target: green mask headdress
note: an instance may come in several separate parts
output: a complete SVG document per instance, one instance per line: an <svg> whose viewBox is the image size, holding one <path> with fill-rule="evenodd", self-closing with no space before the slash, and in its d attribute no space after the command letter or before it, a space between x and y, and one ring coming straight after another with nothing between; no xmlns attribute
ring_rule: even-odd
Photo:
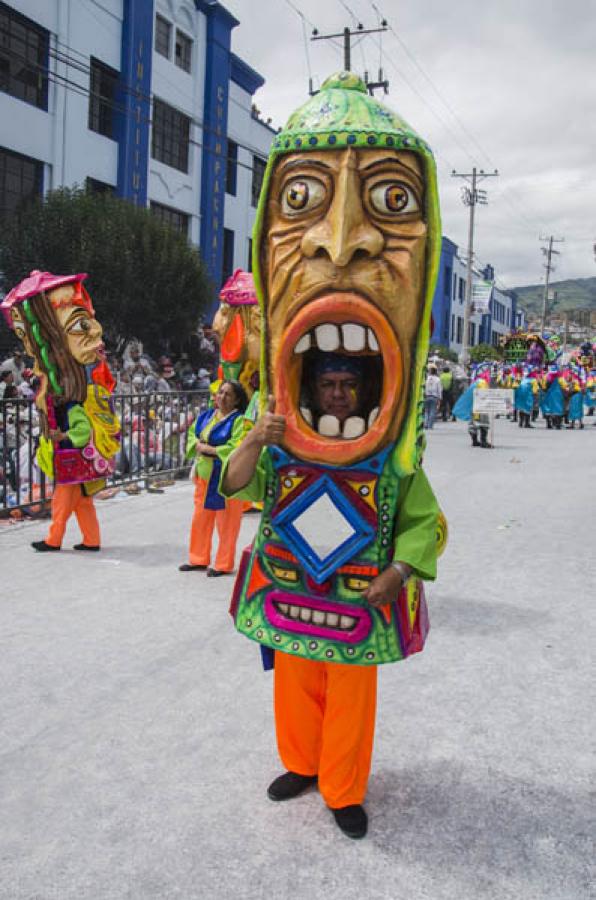
<svg viewBox="0 0 596 900"><path fill-rule="evenodd" d="M424 215L427 227L427 238L423 305L413 355L410 394L405 416L393 457L398 474L411 473L419 463L424 441L420 420L424 376L430 333L431 308L440 255L441 232L434 158L429 147L402 118L367 93L366 85L359 77L349 72L342 72L332 76L325 81L319 93L312 97L290 117L284 129L277 136L272 145L264 177L253 234L253 271L256 290L263 316L261 371L261 396L264 403L268 393L268 376L266 365L267 320L265 306L265 290L261 269L261 245L266 206L274 167L280 157L289 153L357 148L407 150L420 157L425 177Z"/></svg>

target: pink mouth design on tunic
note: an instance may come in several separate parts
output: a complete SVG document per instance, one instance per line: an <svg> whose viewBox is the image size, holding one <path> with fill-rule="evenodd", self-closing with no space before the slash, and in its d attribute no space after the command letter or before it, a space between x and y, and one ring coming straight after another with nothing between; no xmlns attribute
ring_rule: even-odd
<svg viewBox="0 0 596 900"><path fill-rule="evenodd" d="M264 605L265 616L272 626L287 632L352 644L358 643L366 639L372 628L372 620L369 611L360 607L329 602L302 595L293 594L278 590L274 590L267 594Z"/></svg>

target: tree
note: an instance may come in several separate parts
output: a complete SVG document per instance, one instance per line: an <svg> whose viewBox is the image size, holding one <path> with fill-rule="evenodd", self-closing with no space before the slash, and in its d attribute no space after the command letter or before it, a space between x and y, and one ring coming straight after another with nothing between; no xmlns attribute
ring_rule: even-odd
<svg viewBox="0 0 596 900"><path fill-rule="evenodd" d="M486 360L501 360L503 355L501 350L487 343L481 343L469 349L470 351L470 360L475 363L482 362Z"/></svg>
<svg viewBox="0 0 596 900"><path fill-rule="evenodd" d="M456 362L459 360L456 352L440 344L430 344L428 355L430 357L437 356L442 359L447 361Z"/></svg>
<svg viewBox="0 0 596 900"><path fill-rule="evenodd" d="M152 354L168 348L169 344L181 347L196 328L201 314L213 297L213 290L198 251L188 243L186 238L161 222L146 208L137 207L108 193L90 193L76 187L59 189L24 207L5 223L0 235L0 267L3 288L6 292L34 269L63 273L89 272L87 285L108 342L116 346L133 337L140 338Z"/></svg>

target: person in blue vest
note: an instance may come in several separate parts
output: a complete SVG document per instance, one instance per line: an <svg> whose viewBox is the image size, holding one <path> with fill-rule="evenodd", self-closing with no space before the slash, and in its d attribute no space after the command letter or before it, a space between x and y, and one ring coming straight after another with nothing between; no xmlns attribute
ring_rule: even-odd
<svg viewBox="0 0 596 900"><path fill-rule="evenodd" d="M235 447L243 438L252 425L244 416L248 401L244 388L237 380L223 380L215 394L213 407L200 412L193 428L189 429L186 453L188 457L194 457L193 479L195 484L194 511L191 528L189 552L189 561L179 566L180 571L206 570L207 577L215 577L232 573L234 569L236 545L240 528L243 506L242 500L224 498L218 491L221 468L220 453L231 441ZM215 526L218 532L219 544L213 567L210 566L212 551L212 539Z"/></svg>
<svg viewBox="0 0 596 900"><path fill-rule="evenodd" d="M514 403L518 416L518 423L520 428L532 428L531 419L533 411L534 399L534 395L537 390L537 386L536 379L532 377L527 369L524 369L520 383L515 389Z"/></svg>
<svg viewBox="0 0 596 900"><path fill-rule="evenodd" d="M541 401L541 411L547 423L547 428L560 430L562 425L563 418L565 410L565 398L564 391L565 383L558 365L555 363L549 366L549 370L544 377L542 385L543 393Z"/></svg>
<svg viewBox="0 0 596 900"><path fill-rule="evenodd" d="M579 424L579 428L583 430L584 383L583 385L579 367L572 367L566 375L568 399L567 412L567 428L573 430L577 421Z"/></svg>

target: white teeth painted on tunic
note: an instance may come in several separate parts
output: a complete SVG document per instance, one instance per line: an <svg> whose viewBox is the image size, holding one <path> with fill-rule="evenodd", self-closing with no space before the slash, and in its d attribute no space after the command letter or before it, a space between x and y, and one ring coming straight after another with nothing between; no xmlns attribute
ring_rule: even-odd
<svg viewBox="0 0 596 900"><path fill-rule="evenodd" d="M379 345L375 335L372 329L367 328L367 338L369 349L377 353L379 350Z"/></svg>
<svg viewBox="0 0 596 900"><path fill-rule="evenodd" d="M319 418L318 429L319 434L329 437L337 437L340 433L340 423L337 417L330 415L324 415Z"/></svg>
<svg viewBox="0 0 596 900"><path fill-rule="evenodd" d="M300 407L300 412L304 420L310 425L312 425L313 419L311 411L306 407Z"/></svg>
<svg viewBox="0 0 596 900"><path fill-rule="evenodd" d="M358 620L352 616L312 609L309 607L293 605L277 602L276 605L279 611L293 620L298 620L306 624L309 624L346 631L352 630L357 624Z"/></svg>
<svg viewBox="0 0 596 900"><path fill-rule="evenodd" d="M327 352L331 352L337 350L340 346L340 335L338 327L333 324L324 324L316 327L315 332L317 345L320 350Z"/></svg>
<svg viewBox="0 0 596 900"><path fill-rule="evenodd" d="M299 340L295 346L294 353L299 354L304 352L311 348L311 338L310 333L306 332Z"/></svg>
<svg viewBox="0 0 596 900"><path fill-rule="evenodd" d="M348 323L341 326L343 345L344 349L351 352L357 352L361 351L365 348L366 336L366 331L363 326L353 323Z"/></svg>
<svg viewBox="0 0 596 900"><path fill-rule="evenodd" d="M371 428L374 423L376 420L379 414L379 407L375 407L371 412L368 419L368 428Z"/></svg>
<svg viewBox="0 0 596 900"><path fill-rule="evenodd" d="M342 434L345 439L354 439L360 437L366 431L366 424L364 418L357 416L351 416L344 421Z"/></svg>

